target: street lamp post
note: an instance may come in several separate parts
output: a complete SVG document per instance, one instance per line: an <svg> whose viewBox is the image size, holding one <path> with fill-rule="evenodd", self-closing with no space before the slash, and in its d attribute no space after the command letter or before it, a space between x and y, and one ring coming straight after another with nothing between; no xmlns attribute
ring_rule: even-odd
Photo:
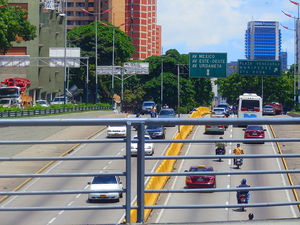
<svg viewBox="0 0 300 225"><path fill-rule="evenodd" d="M297 107L299 102L300 84L299 63L299 56L298 52L299 46L298 40L299 41L298 31L299 21L299 3L294 1L289 1L292 3L296 5L297 5L298 10L297 17L293 16L290 14L286 13L283 11L282 11L285 15L294 19L295 27L294 29L290 29L287 27L282 25L285 29L294 31L295 33L295 46L294 65L294 107ZM298 89L297 86L297 76L298 74ZM297 69L297 74L296 72L296 67Z"/></svg>
<svg viewBox="0 0 300 225"><path fill-rule="evenodd" d="M94 16L95 20L95 84L96 104L98 101L98 77L97 73L98 59L98 15L102 15L112 10L110 9L108 9L104 11L101 13L92 13L88 11L85 9L81 9L82 12L89 14ZM99 3L100 5L100 0ZM100 10L100 7L99 8Z"/></svg>
<svg viewBox="0 0 300 225"><path fill-rule="evenodd" d="M171 54L166 54L168 55L161 55L162 59L161 57L161 107L163 107L163 86L164 82L163 71L163 58L167 56L171 56Z"/></svg>
<svg viewBox="0 0 300 225"><path fill-rule="evenodd" d="M112 26L105 23L100 23L103 25L109 27L113 29L112 42L113 42L112 45L112 97L114 94L114 78L115 62L115 29L125 25L125 23L123 23L118 26L113 26L112 24Z"/></svg>

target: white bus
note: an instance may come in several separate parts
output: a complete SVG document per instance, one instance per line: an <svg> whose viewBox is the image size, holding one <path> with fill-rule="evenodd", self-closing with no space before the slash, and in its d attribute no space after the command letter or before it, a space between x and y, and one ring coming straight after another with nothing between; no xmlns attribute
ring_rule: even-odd
<svg viewBox="0 0 300 225"><path fill-rule="evenodd" d="M254 93L244 93L244 94L239 96L238 101L238 114L237 112L238 118L258 118L262 117L262 98L256 94Z"/></svg>

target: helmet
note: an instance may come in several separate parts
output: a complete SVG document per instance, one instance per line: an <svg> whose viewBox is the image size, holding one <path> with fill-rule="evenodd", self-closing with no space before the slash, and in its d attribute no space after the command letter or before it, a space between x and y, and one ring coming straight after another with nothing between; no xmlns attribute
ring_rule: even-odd
<svg viewBox="0 0 300 225"><path fill-rule="evenodd" d="M241 184L246 184L247 182L247 181L244 177L241 181Z"/></svg>
<svg viewBox="0 0 300 225"><path fill-rule="evenodd" d="M237 147L240 147L240 144L237 144Z"/></svg>

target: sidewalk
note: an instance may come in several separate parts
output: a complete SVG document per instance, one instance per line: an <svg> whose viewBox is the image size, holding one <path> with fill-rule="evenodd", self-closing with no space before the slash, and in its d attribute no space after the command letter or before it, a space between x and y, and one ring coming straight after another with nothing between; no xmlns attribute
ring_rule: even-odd
<svg viewBox="0 0 300 225"><path fill-rule="evenodd" d="M4 127L0 128L1 135L0 140L60 140L83 139L87 139L105 128L105 126L74 126L70 127ZM52 145L49 144L45 145L3 145L1 146L0 157L49 157L60 156L75 145L73 144L58 144ZM0 174L16 174L35 173L49 162L43 161L29 162L0 162ZM52 116L46 118L66 118L70 119L75 118L121 118L126 117L126 114L118 114L111 111L91 111L93 112L76 113ZM14 190L19 185L27 179L6 178L8 179L0 179L0 191Z"/></svg>

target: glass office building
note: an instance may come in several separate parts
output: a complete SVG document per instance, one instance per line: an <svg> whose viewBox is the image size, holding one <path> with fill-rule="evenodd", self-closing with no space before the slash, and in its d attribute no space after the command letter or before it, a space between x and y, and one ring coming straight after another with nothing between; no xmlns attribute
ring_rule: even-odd
<svg viewBox="0 0 300 225"><path fill-rule="evenodd" d="M248 27L246 31L245 38L245 50L246 58L250 60L280 60L281 50L281 32L279 28L279 23L274 21L252 21L248 23Z"/></svg>

